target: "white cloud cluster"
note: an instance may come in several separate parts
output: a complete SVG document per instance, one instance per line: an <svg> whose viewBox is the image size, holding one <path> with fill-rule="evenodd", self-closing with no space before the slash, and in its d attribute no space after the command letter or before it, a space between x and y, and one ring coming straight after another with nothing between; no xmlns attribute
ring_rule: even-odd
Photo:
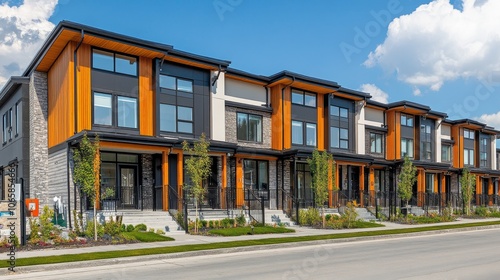
<svg viewBox="0 0 500 280"><path fill-rule="evenodd" d="M475 118L476 120L486 124L495 128L496 129L500 129L500 110L499 112L491 114L484 114L479 117Z"/></svg>
<svg viewBox="0 0 500 280"><path fill-rule="evenodd" d="M11 5L7 1L0 5L0 89L12 75L20 75L36 53L45 39L54 27L53 23L49 22L49 19L53 13L58 1L59 0L24 0L19 6Z"/></svg>
<svg viewBox="0 0 500 280"><path fill-rule="evenodd" d="M447 0L434 0L428 4L422 5L410 14L395 18L389 25L386 40L369 54L368 58L363 64L368 67L378 65L390 73L396 72L398 79L415 87L423 86L435 91L439 90L444 82L462 78L472 78L485 79L491 75L500 73L500 20L498 20L500 12L500 0L462 0L462 9L457 9Z"/></svg>
<svg viewBox="0 0 500 280"><path fill-rule="evenodd" d="M372 100L387 104L389 95L374 84L362 84L359 88L360 91L368 93L372 96Z"/></svg>

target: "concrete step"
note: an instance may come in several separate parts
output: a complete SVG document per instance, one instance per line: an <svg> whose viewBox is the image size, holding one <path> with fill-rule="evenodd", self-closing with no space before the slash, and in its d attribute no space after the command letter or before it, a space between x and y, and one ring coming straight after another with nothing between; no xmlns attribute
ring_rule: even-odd
<svg viewBox="0 0 500 280"><path fill-rule="evenodd" d="M278 224L280 223L288 227L292 227L297 225L293 222L286 214L284 214L282 210L275 210L265 209L265 223L268 224Z"/></svg>
<svg viewBox="0 0 500 280"><path fill-rule="evenodd" d="M148 228L159 229L165 231L166 235L179 234L185 234L185 231L181 228L179 226L173 218L168 212L158 211L131 211L127 210L127 211L120 211L116 212L123 215L122 223L126 225L130 224L134 225L141 224L145 224Z"/></svg>

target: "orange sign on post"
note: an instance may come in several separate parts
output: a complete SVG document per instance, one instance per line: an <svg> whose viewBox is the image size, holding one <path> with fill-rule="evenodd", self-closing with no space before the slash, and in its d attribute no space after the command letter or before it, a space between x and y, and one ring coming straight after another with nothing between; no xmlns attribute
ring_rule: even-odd
<svg viewBox="0 0 500 280"><path fill-rule="evenodd" d="M28 214L29 217L38 217L39 215L39 199L37 198L26 198L25 201L26 207Z"/></svg>

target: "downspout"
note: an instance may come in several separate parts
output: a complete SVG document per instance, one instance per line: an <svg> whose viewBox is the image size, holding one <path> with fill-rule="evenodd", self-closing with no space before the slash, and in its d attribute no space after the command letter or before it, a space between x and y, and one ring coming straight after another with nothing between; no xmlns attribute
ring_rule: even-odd
<svg viewBox="0 0 500 280"><path fill-rule="evenodd" d="M222 67L220 64L219 67L218 73L214 80L213 79L211 86L212 84L212 88L218 80L221 72L222 72Z"/></svg>
<svg viewBox="0 0 500 280"><path fill-rule="evenodd" d="M269 102L270 104L269 99L269 90L268 86L264 86L266 93L266 107L269 107Z"/></svg>
<svg viewBox="0 0 500 280"><path fill-rule="evenodd" d="M84 32L82 28L81 33L81 38L74 51L74 101L74 134L76 134L78 130L77 126L78 114L77 90L78 83L77 82L77 65L78 61L77 56L77 52L79 48L83 42L84 38Z"/></svg>

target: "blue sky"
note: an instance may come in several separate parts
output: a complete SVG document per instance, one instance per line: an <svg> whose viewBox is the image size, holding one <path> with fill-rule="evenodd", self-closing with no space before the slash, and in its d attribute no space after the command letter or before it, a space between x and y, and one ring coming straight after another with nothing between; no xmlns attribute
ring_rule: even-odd
<svg viewBox="0 0 500 280"><path fill-rule="evenodd" d="M407 100L428 105L436 111L446 112L451 119L476 118L500 129L500 50L500 23L497 19L500 9L499 0L397 0L304 1L294 0L282 1L244 0L170 1L116 1L38 0L10 1L0 0L0 85L11 75L20 74L52 27L62 20L68 20L139 38L173 45L177 49L203 55L232 61L231 67L257 74L268 75L285 70L334 81L348 88L370 92L378 101L387 102Z"/></svg>

